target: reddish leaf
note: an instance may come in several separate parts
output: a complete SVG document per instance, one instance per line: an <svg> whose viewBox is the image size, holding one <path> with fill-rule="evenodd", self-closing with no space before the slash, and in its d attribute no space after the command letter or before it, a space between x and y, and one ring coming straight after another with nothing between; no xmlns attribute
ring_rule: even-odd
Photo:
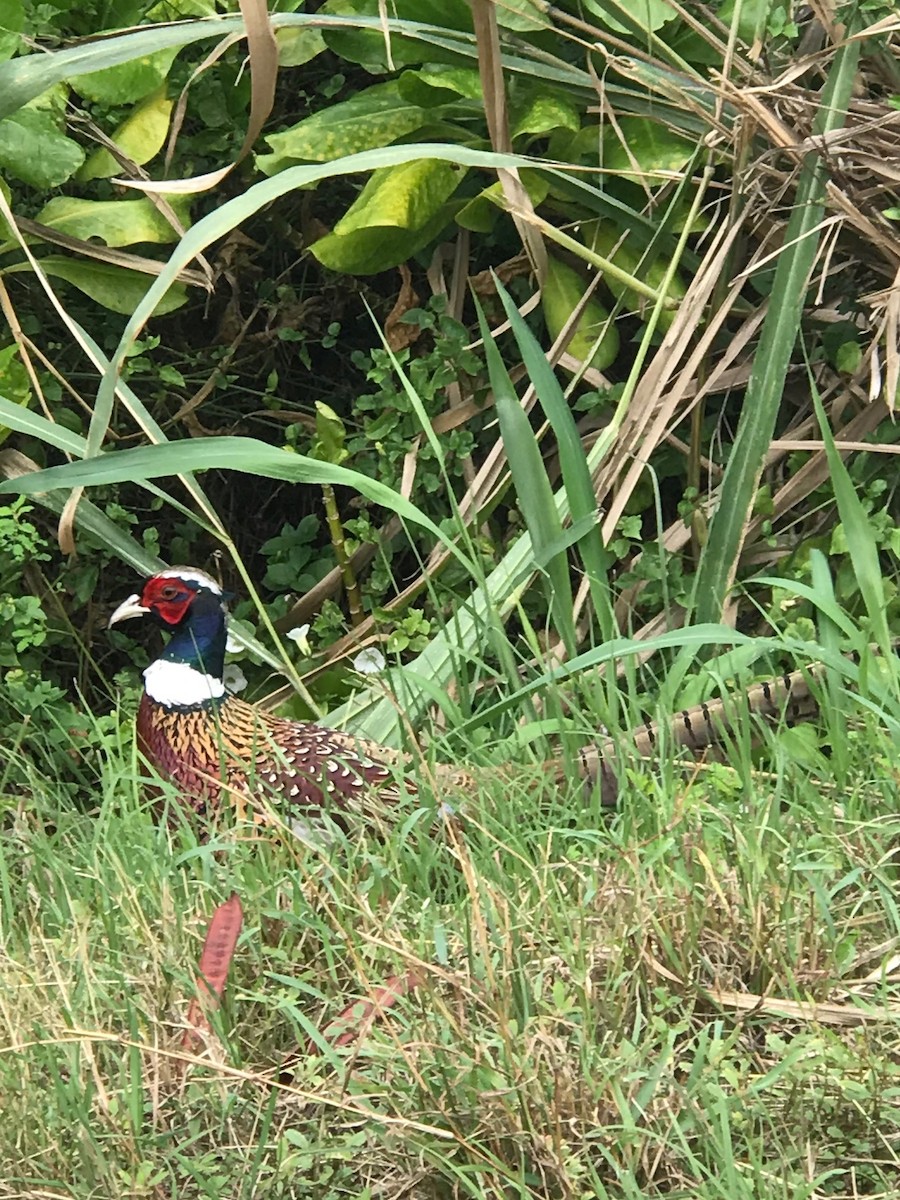
<svg viewBox="0 0 900 1200"><path fill-rule="evenodd" d="M238 894L234 892L229 899L217 908L209 924L200 958L197 985L198 996L191 1002L187 1018L188 1028L184 1035L183 1046L187 1049L196 1047L200 1040L199 1035L210 1029L205 1014L218 1006L224 990L228 973L242 924L243 914Z"/></svg>
<svg viewBox="0 0 900 1200"><path fill-rule="evenodd" d="M390 977L384 986L374 989L371 997L358 999L351 1004L326 1026L322 1032L324 1039L336 1047L348 1045L367 1032L375 1018L382 1015L400 999L422 982L418 972L411 970L404 975ZM315 1052L315 1044L310 1044L310 1053Z"/></svg>
<svg viewBox="0 0 900 1200"><path fill-rule="evenodd" d="M390 349L395 353L413 344L420 337L421 329L415 325L403 324L402 318L419 304L419 298L412 285L411 274L405 263L400 263L398 269L401 276L401 288L395 304L385 322L384 335Z"/></svg>

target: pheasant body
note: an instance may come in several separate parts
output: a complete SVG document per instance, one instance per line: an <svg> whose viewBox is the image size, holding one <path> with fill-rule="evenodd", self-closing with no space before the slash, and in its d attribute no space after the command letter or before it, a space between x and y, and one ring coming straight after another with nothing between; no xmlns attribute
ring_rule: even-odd
<svg viewBox="0 0 900 1200"><path fill-rule="evenodd" d="M314 724L294 722L273 716L234 696L227 696L210 706L180 709L157 703L144 693L137 717L138 746L146 758L178 787L185 799L198 811L215 811L224 800L258 792L282 798L291 805L318 813L327 807L347 808L366 790L378 791L382 799L396 799L395 775L387 766L368 757L351 738Z"/></svg>
<svg viewBox="0 0 900 1200"><path fill-rule="evenodd" d="M109 625L131 617L149 616L173 634L162 656L144 671L145 687L137 719L138 747L159 774L172 780L186 805L201 815L261 794L283 804L286 817L293 811L313 816L326 809L333 815L362 806L367 796L392 804L403 794L415 794L415 783L395 773L401 756L386 748L319 725L283 719L227 693L223 680L226 634L223 592L211 577L193 568L174 568L152 577L113 613ZM660 741L698 753L724 745L737 717L747 711L766 722L791 724L816 718L818 706L811 684L817 670L810 668L752 686L734 711L730 699L716 700L673 715L664 739L657 723L644 724L624 735L605 738L583 749L575 766L589 791L597 791L604 807L617 804L621 787L613 765L624 749L630 757L651 757ZM481 778L508 776L508 767L472 776L454 766L436 766L437 778L453 791L471 790ZM562 783L568 774L566 764L558 760L543 764L548 775Z"/></svg>
<svg viewBox="0 0 900 1200"><path fill-rule="evenodd" d="M358 806L365 794L394 802L401 792L391 765L397 758L392 752L319 725L280 718L227 693L224 686L225 616L223 593L213 579L194 569L176 568L151 578L113 614L109 624L134 616L149 615L174 634L162 656L145 671L145 690L139 706L136 728L139 749L160 775L174 782L184 802L199 814L216 812L222 805L234 805L251 796L262 795L313 816L328 808L332 813ZM403 790L416 790L410 781Z"/></svg>

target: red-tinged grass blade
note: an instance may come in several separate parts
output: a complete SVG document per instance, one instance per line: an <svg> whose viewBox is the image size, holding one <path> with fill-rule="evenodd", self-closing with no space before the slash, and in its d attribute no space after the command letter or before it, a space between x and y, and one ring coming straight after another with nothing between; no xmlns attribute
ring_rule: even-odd
<svg viewBox="0 0 900 1200"><path fill-rule="evenodd" d="M421 984L422 976L412 969L401 975L391 976L383 986L376 988L368 998L357 999L326 1025L322 1032L322 1038L333 1047L345 1046L359 1039L367 1033L375 1019L392 1007L404 996ZM316 1053L317 1047L312 1041L309 1046L309 1054Z"/></svg>
<svg viewBox="0 0 900 1200"><path fill-rule="evenodd" d="M200 958L197 982L197 996L192 1000L187 1017L187 1028L183 1041L183 1048L188 1049L196 1048L200 1035L208 1031L207 1013L216 1008L221 1001L234 952L242 926L243 914L241 902L235 891L229 899L217 908L209 924Z"/></svg>

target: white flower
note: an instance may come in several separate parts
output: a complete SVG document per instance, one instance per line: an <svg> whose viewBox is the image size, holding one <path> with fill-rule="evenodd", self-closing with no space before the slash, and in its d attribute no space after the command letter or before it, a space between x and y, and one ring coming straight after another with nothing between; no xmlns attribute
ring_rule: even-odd
<svg viewBox="0 0 900 1200"><path fill-rule="evenodd" d="M308 623L294 628L288 631L285 635L286 638L296 643L301 654L307 656L311 654L311 648L309 644L308 637L310 626Z"/></svg>
<svg viewBox="0 0 900 1200"><path fill-rule="evenodd" d="M238 653L244 649L243 644L237 641L229 631L226 640L226 652L230 654L234 654Z"/></svg>
<svg viewBox="0 0 900 1200"><path fill-rule="evenodd" d="M229 692L236 693L245 689L248 682L240 667L236 664L232 663L225 666L223 674L223 681L226 688Z"/></svg>
<svg viewBox="0 0 900 1200"><path fill-rule="evenodd" d="M385 668L386 662L384 655L376 648L371 647L361 650L353 660L352 666L360 673L366 675L379 673Z"/></svg>

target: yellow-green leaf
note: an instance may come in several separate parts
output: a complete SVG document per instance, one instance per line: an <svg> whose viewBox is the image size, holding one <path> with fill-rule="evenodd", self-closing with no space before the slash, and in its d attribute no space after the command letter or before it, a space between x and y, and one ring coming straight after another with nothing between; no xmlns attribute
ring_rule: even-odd
<svg viewBox="0 0 900 1200"><path fill-rule="evenodd" d="M358 198L332 231L313 245L312 252L319 261L329 268L354 274L370 274L379 272L406 260L435 236L451 217L444 207L465 174L463 169L442 160L424 159L375 171Z"/></svg>
<svg viewBox="0 0 900 1200"><path fill-rule="evenodd" d="M532 95L522 108L514 114L511 135L513 139L525 134L535 135L548 133L561 127L576 132L580 129L580 116L574 103L565 97L549 94Z"/></svg>
<svg viewBox="0 0 900 1200"><path fill-rule="evenodd" d="M681 170L696 151L696 144L673 133L660 123L639 116L622 116L617 123L618 129L607 127L604 133L602 151L602 165L605 170L633 175L636 169L644 176L651 176L656 172L671 172Z"/></svg>
<svg viewBox="0 0 900 1200"><path fill-rule="evenodd" d="M32 393L27 372L18 352L18 348L14 343L0 349L0 394L8 401L26 408L30 406L32 399ZM0 425L0 445L4 442L11 431L7 426Z"/></svg>
<svg viewBox="0 0 900 1200"><path fill-rule="evenodd" d="M401 97L412 104L427 108L454 102L460 98L477 101L479 105L484 104L480 75L476 68L432 66L420 69L403 71L398 80L398 86Z"/></svg>
<svg viewBox="0 0 900 1200"><path fill-rule="evenodd" d="M301 66L312 60L327 48L321 30L314 28L288 27L277 30L275 36L278 49L279 67Z"/></svg>
<svg viewBox="0 0 900 1200"><path fill-rule="evenodd" d="M165 49L98 71L71 77L70 86L81 96L94 102L110 106L137 102L159 87L166 78L178 51L178 47Z"/></svg>
<svg viewBox="0 0 900 1200"><path fill-rule="evenodd" d="M461 226L474 232L487 233L492 230L501 210L492 198L500 199L503 194L502 185L498 182L489 186L470 200L456 213L455 220ZM522 168L519 173L521 181L535 208L544 201L550 189L550 178L543 172Z"/></svg>
<svg viewBox="0 0 900 1200"><path fill-rule="evenodd" d="M313 114L288 130L268 136L266 140L273 153L257 156L257 165L264 174L271 175L299 162L325 162L368 149L387 145L413 132L432 119L434 110L426 110L403 99L395 82L388 82L368 88L349 99Z"/></svg>
<svg viewBox="0 0 900 1200"><path fill-rule="evenodd" d="M173 102L165 97L165 87L161 87L134 109L113 134L112 139L123 153L138 165L146 164L158 153L164 144L168 131ZM121 173L121 167L106 149L99 149L92 154L78 173L78 182L85 182L98 178L107 178Z"/></svg>
<svg viewBox="0 0 900 1200"><path fill-rule="evenodd" d="M141 243L167 244L178 241L180 235L147 198L130 200L102 201L59 196L52 198L36 216L37 221L67 235L84 240L99 239L108 247L118 247ZM170 201L184 224L190 223L187 213L189 197L173 197Z"/></svg>
<svg viewBox="0 0 900 1200"><path fill-rule="evenodd" d="M568 352L588 365L602 371L615 360L619 349L619 334L614 324L609 322L609 312L593 297L584 308L568 345ZM575 269L558 259L548 256L548 270L542 289L542 306L549 336L555 341L587 289L587 283ZM595 344L602 331L601 340L595 349Z"/></svg>
<svg viewBox="0 0 900 1200"><path fill-rule="evenodd" d="M642 261L643 255L628 238L622 239L622 230L610 222L598 220L583 223L579 232L580 238L589 249L604 257L637 280L658 291L661 289L669 264L657 255L650 261ZM615 297L622 300L626 310L643 315L648 306L652 309L652 301L632 288L623 280L605 272L603 281ZM683 299L687 287L676 273L670 282L666 297L674 303ZM677 313L675 307L667 307L659 312L658 325L663 330L668 329Z"/></svg>

